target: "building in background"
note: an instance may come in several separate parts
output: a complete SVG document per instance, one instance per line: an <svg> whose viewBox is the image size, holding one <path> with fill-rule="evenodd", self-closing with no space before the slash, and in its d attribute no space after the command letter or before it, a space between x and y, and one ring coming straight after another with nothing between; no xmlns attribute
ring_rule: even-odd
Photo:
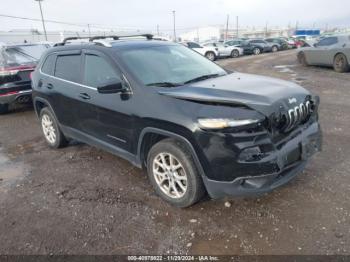
<svg viewBox="0 0 350 262"><path fill-rule="evenodd" d="M277 27L271 28L265 29L267 28L260 28L250 27L234 29L230 28L228 30L223 26L210 26L206 27L200 27L196 29L187 32L180 35L181 41L190 41L203 42L211 40L217 40L215 41L222 40L231 39L239 37L244 38L256 38L279 37L287 37L293 35L294 30L290 28L281 28Z"/></svg>

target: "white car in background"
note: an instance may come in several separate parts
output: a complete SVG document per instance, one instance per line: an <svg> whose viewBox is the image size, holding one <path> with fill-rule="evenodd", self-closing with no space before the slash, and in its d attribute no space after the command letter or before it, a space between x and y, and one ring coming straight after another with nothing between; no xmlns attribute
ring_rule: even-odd
<svg viewBox="0 0 350 262"><path fill-rule="evenodd" d="M207 46L203 46L195 42L182 42L182 44L188 47L201 54L207 58L212 61L215 61L219 56L219 52L217 47Z"/></svg>
<svg viewBox="0 0 350 262"><path fill-rule="evenodd" d="M243 55L244 50L243 49L243 48L228 45L223 43L217 42L208 42L203 44L204 47L211 47L218 48L219 56L220 57L230 57L235 58L240 56Z"/></svg>

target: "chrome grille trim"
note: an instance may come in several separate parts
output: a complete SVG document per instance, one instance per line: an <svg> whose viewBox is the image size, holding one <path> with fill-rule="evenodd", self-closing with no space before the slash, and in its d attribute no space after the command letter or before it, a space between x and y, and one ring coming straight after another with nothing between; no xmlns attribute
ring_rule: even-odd
<svg viewBox="0 0 350 262"><path fill-rule="evenodd" d="M310 101L306 101L305 103L301 103L300 105L288 110L288 112L286 116L286 121L285 125L281 128L283 132L287 132L291 130L298 125L303 122L309 117L312 112L312 105Z"/></svg>

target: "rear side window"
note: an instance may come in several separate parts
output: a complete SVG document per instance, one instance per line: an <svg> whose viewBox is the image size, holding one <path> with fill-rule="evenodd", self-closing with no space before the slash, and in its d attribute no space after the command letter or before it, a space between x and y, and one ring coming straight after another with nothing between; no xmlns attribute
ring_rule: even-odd
<svg viewBox="0 0 350 262"><path fill-rule="evenodd" d="M115 71L113 68L104 58L94 55L87 54L85 57L84 74L84 84L91 87L95 87L95 88L103 86L108 83L112 81L121 81L119 76Z"/></svg>
<svg viewBox="0 0 350 262"><path fill-rule="evenodd" d="M57 57L54 55L49 55L46 59L42 66L41 70L44 74L45 73L49 75L52 75L53 73L55 63L55 59Z"/></svg>
<svg viewBox="0 0 350 262"><path fill-rule="evenodd" d="M336 37L329 37L327 38L326 38L322 40L318 43L318 46L328 46L333 45L337 43L338 43L338 38Z"/></svg>
<svg viewBox="0 0 350 262"><path fill-rule="evenodd" d="M57 56L55 71L55 76L59 78L78 83L80 82L80 72L81 56L79 55L66 55L62 56Z"/></svg>

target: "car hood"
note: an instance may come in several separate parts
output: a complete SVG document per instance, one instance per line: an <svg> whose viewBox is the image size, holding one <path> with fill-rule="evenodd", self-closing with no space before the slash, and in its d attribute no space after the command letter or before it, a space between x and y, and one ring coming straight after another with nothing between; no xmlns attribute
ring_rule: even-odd
<svg viewBox="0 0 350 262"><path fill-rule="evenodd" d="M274 113L280 112L292 108L310 98L310 93L300 86L295 83L268 77L239 73L236 72L228 75L174 88L158 91L162 95L169 96L174 98L199 102L206 103L218 103L232 105L245 106L253 109L269 117Z"/></svg>

